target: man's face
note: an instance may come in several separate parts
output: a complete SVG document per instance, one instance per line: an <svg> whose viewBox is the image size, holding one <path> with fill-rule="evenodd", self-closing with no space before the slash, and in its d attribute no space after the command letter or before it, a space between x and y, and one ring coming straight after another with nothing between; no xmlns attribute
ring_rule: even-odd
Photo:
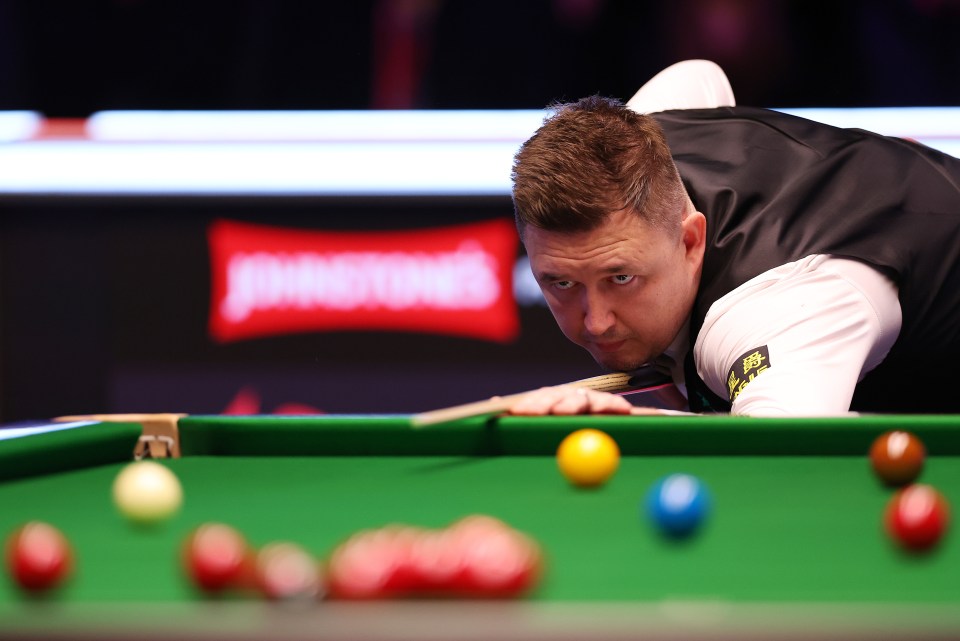
<svg viewBox="0 0 960 641"><path fill-rule="evenodd" d="M683 220L679 234L648 225L631 212L613 212L601 226L592 231L571 233L551 232L532 227L526 228L524 242L533 273L560 328L570 340L588 350L601 365L616 371L628 371L647 363L665 351L681 329L692 307L702 265L705 222L701 213L692 213Z"/></svg>

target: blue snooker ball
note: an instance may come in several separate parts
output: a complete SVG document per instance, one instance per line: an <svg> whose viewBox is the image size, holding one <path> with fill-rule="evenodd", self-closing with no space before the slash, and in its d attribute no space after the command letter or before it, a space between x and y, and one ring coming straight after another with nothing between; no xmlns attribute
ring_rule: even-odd
<svg viewBox="0 0 960 641"><path fill-rule="evenodd" d="M706 488L697 477L687 474L672 474L658 480L648 493L645 501L647 515L664 534L673 537L686 537L698 529L709 512L710 500Z"/></svg>

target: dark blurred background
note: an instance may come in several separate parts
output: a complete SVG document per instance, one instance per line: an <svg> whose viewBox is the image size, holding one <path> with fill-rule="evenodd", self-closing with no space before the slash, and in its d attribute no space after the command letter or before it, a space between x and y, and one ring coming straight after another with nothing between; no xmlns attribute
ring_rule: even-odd
<svg viewBox="0 0 960 641"><path fill-rule="evenodd" d="M711 58L727 70L740 103L768 107L960 105L960 0L483 0L353 0L340 2L263 0L0 0L0 109L35 109L54 117L82 117L96 110L137 108L218 109L540 108L552 101L599 93L627 99L647 79L668 64L687 58Z"/></svg>
<svg viewBox="0 0 960 641"><path fill-rule="evenodd" d="M960 106L960 0L351 0L342 2L267 0L0 0L0 110L29 109L57 119L81 119L103 109L283 110L288 109L534 109L596 93L626 99L659 70L682 59L707 57L726 69L740 104L771 107ZM222 218L300 229L408 230L513 216L509 195L414 198L236 197L0 194L0 422L93 412L180 411L193 413L402 412L420 411L600 374L590 357L563 338L546 308L537 302L519 304L521 334L507 345L459 337L395 332L315 332L219 344L206 331L211 293L207 229Z"/></svg>

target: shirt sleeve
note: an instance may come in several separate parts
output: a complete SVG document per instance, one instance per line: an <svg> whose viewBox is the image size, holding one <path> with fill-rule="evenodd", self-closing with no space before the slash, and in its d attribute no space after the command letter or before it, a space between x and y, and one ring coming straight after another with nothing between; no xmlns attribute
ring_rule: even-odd
<svg viewBox="0 0 960 641"><path fill-rule="evenodd" d="M699 376L714 393L731 400L733 414L764 416L802 416L835 415L848 412L856 383L883 360L898 336L902 319L896 287L883 273L861 262L820 255L808 257L759 275L716 302L709 311L693 348Z"/></svg>
<svg viewBox="0 0 960 641"><path fill-rule="evenodd" d="M661 71L642 86L626 104L630 109L643 114L676 109L695 109L734 106L736 102L731 85L721 67L713 62L699 59L678 62Z"/></svg>

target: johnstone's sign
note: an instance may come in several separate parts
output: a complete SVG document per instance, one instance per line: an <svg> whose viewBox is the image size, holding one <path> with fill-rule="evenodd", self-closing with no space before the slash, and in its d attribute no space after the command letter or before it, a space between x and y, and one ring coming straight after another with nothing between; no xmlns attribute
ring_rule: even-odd
<svg viewBox="0 0 960 641"><path fill-rule="evenodd" d="M209 229L212 278L210 333L219 342L298 332L369 330L418 332L457 335L502 342L514 340L519 327L512 287L512 272L517 250L516 233L510 220L498 219L479 223L411 231L371 232L334 232L291 229L218 220Z"/></svg>

